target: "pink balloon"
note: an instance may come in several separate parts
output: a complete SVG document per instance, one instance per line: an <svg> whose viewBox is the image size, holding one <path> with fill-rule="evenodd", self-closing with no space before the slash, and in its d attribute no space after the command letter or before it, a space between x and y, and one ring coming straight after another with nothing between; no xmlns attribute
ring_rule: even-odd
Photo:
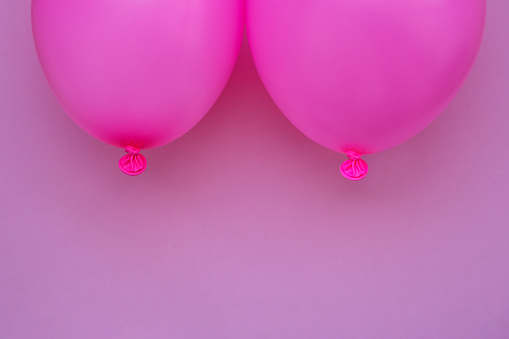
<svg viewBox="0 0 509 339"><path fill-rule="evenodd" d="M75 122L88 133L105 142L120 147L125 147L128 154L122 158L119 164L121 170L130 175L140 174L146 167L145 158L139 154L139 149L157 147L177 139L193 127L214 104L230 77L239 52L243 33L244 17L244 4L242 0L152 0L148 1L104 0L33 0L32 5L33 32L40 61L50 84L64 109Z"/></svg>
<svg viewBox="0 0 509 339"><path fill-rule="evenodd" d="M255 64L268 91L281 110L294 125L315 142L338 152L348 153L350 160L343 164L340 171L349 179L361 179L367 173L367 165L359 156L385 150L404 142L421 131L443 111L460 87L474 62L482 37L485 18L485 0L287 0L248 0L246 10L247 32Z"/></svg>

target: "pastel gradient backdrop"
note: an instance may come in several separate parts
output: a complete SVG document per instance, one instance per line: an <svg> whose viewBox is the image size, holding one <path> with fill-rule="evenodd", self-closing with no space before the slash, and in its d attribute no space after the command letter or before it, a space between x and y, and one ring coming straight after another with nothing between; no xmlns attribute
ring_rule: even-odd
<svg viewBox="0 0 509 339"><path fill-rule="evenodd" d="M421 134L397 148L367 157L371 173L361 182L346 181L338 171L344 157L309 141L286 120L266 93L255 70L246 40L231 80L212 111L188 134L166 147L145 151L150 166L141 177L131 178L120 173L116 164L123 151L99 142L80 130L60 108L40 70L31 36L29 0L0 0L0 339L37 338L280 338L483 338L509 338L509 132L509 0L488 0L487 28L479 57L467 82L443 115Z"/></svg>

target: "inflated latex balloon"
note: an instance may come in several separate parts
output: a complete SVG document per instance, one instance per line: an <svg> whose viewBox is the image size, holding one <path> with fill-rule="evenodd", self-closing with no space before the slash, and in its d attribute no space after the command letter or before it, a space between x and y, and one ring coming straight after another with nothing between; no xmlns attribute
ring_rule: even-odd
<svg viewBox="0 0 509 339"><path fill-rule="evenodd" d="M460 87L473 63L480 45L485 21L485 0L247 0L246 16L248 37L256 67L265 86L277 105L292 123L312 140L330 149L348 154L349 160L341 166L341 173L349 179L358 180L366 175L368 168L361 155L379 152L395 146L414 136L429 124L443 111Z"/></svg>
<svg viewBox="0 0 509 339"><path fill-rule="evenodd" d="M239 52L243 34L244 16L244 0L32 0L33 31L39 58L49 83L64 109L75 122L88 133L105 142L126 149L127 154L119 162L120 169L126 174L137 175L146 169L146 159L139 153L140 149L160 146L177 139L193 127L213 105L225 86L233 70Z"/></svg>

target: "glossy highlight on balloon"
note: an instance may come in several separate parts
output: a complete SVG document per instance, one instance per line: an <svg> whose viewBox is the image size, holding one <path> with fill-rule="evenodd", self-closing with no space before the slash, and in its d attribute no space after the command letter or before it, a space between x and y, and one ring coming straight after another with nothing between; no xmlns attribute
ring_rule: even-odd
<svg viewBox="0 0 509 339"><path fill-rule="evenodd" d="M255 65L264 84L274 101L290 121L308 137L323 146L338 152L364 155L383 151L403 143L424 129L444 110L462 85L473 64L480 46L484 28L486 7L485 0L393 0L389 1L367 0L247 0L246 11L247 33ZM352 172L352 158L340 168L343 175L348 167L349 179L358 180L358 173Z"/></svg>
<svg viewBox="0 0 509 339"><path fill-rule="evenodd" d="M162 146L180 137L192 128L202 118L215 102L224 88L232 72L240 49L244 25L244 0L162 0L140 1L110 0L32 0L32 18L34 39L41 64L52 89L65 111L80 127L93 136L107 143L121 148L132 147L138 150ZM127 162L124 156L119 167L125 174L134 175L142 173L147 165L141 155L128 152L127 156L141 161Z"/></svg>

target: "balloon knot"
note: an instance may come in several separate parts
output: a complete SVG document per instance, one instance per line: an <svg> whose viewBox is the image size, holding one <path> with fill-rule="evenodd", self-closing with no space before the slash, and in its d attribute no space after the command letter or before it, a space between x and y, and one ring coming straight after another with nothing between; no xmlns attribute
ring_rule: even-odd
<svg viewBox="0 0 509 339"><path fill-rule="evenodd" d="M136 147L129 145L125 148L126 153L127 153L134 156L134 155L138 155L140 153L140 149Z"/></svg>
<svg viewBox="0 0 509 339"><path fill-rule="evenodd" d="M140 153L140 149L132 145L128 145L125 149L127 154L122 157L119 162L119 167L122 172L128 175L133 176L139 175L145 171L147 164L146 158Z"/></svg>
<svg viewBox="0 0 509 339"><path fill-rule="evenodd" d="M360 160L361 158L361 154L356 151L352 150L348 151L346 153L349 158L349 159L354 160Z"/></svg>
<svg viewBox="0 0 509 339"><path fill-rule="evenodd" d="M354 181L362 179L367 175L368 170L368 166L366 162L361 159L361 154L353 150L345 152L349 158L349 159L342 164L340 170L342 175L346 178L350 180L354 180Z"/></svg>

